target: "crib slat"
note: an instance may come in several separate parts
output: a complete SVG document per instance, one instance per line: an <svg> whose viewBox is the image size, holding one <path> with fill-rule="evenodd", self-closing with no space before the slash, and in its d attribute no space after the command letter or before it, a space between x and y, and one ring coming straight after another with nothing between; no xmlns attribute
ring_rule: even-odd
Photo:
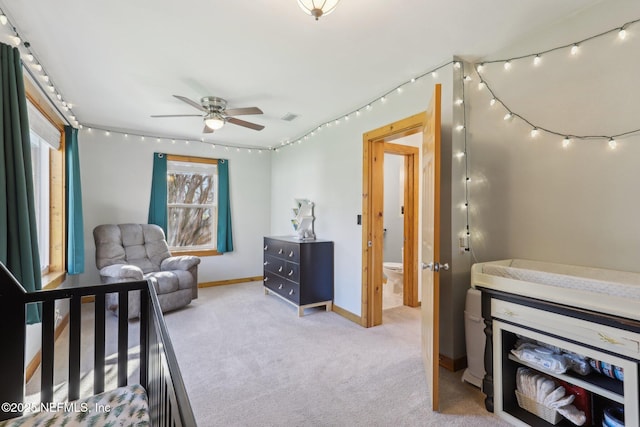
<svg viewBox="0 0 640 427"><path fill-rule="evenodd" d="M139 359L140 363L140 367L139 371L140 375L139 382L146 388L148 384L148 346L147 342L149 317L149 293L147 288L140 291L140 300L141 304L140 309L140 324L139 322L140 332L139 344L140 352Z"/></svg>
<svg viewBox="0 0 640 427"><path fill-rule="evenodd" d="M94 332L95 341L94 344L94 394L98 394L104 392L105 372L105 294L97 294L95 297L94 317L95 315Z"/></svg>
<svg viewBox="0 0 640 427"><path fill-rule="evenodd" d="M53 402L53 384L54 362L54 344L55 316L55 300L44 301L42 308L42 337L41 360L41 402Z"/></svg>
<svg viewBox="0 0 640 427"><path fill-rule="evenodd" d="M128 374L127 370L128 352L128 291L120 291L119 294L118 335L118 387L122 387L127 385L127 380Z"/></svg>
<svg viewBox="0 0 640 427"><path fill-rule="evenodd" d="M71 296L70 300L69 341L69 373L68 398L70 402L79 398L80 380L80 348L81 326L81 295L77 294Z"/></svg>

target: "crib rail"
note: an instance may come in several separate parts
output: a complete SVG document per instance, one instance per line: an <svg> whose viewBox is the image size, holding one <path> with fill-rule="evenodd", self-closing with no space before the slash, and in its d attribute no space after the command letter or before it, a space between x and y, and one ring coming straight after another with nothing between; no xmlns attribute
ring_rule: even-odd
<svg viewBox="0 0 640 427"><path fill-rule="evenodd" d="M4 348L0 353L0 376L2 383L0 390L0 402L19 403L24 401L25 383L26 305L32 303L40 304L42 316L41 367L41 385L40 402L45 403L52 402L54 397L54 339L56 319L56 301L67 300L69 304L68 402L80 398L81 312L83 297L91 296L95 298L93 389L94 395L105 391L106 340L105 295L112 293L118 294L119 303L117 325L117 387L126 386L128 381L128 353L130 326L128 319L128 292L140 292L141 308L139 324L140 372L140 384L146 389L149 402L152 425L165 426L195 426L196 423L153 285L147 281L140 281L57 289L27 293L9 271L0 262L0 341ZM0 421L22 415L21 405L14 405L13 410L0 412Z"/></svg>

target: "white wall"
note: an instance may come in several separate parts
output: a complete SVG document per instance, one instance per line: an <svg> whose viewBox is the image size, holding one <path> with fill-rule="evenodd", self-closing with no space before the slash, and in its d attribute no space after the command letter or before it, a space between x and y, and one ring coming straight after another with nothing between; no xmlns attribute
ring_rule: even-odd
<svg viewBox="0 0 640 427"><path fill-rule="evenodd" d="M507 122L503 120L505 110L500 106L489 107L490 93L476 89L478 79L466 86L470 104L471 171L473 182L471 191L472 243L476 260L481 261L508 258L523 258L634 271L639 271L640 235L638 184L640 180L640 134L618 139L618 148L611 151L606 141L573 141L569 149L562 149L561 136L542 133L535 140L530 137L530 126L517 119ZM628 37L622 42L615 33L582 43L579 55L571 56L566 49L543 55L542 65L533 67L530 59L514 61L511 71L505 72L501 64L488 65L483 74L498 97L533 123L563 133L608 135L640 128L640 86L637 81L637 71L640 66L640 25L636 24L628 28ZM532 35L486 59L500 59L532 53L575 42L622 25L640 17L640 2L633 0L606 1Z"/></svg>
<svg viewBox="0 0 640 427"><path fill-rule="evenodd" d="M439 71L437 80L427 76L406 87L402 93L392 93L384 103L377 101L371 110L363 110L360 116L323 128L307 141L280 149L272 156L271 219L271 230L274 235L287 235L293 233L289 222L294 198L305 197L315 201L316 231L318 238L333 240L335 247L335 290L334 301L336 305L357 315L361 316L362 227L356 223L357 215L362 213L362 178L363 134L384 125L426 110L436 82L443 83L443 123L450 128L451 124L452 82L451 65ZM341 116L324 118L330 120ZM364 105L371 100L362 100Z"/></svg>
<svg viewBox="0 0 640 427"><path fill-rule="evenodd" d="M390 154L386 153L384 157L384 251L383 258L385 262L402 262L402 250L404 238L404 216L401 212L401 208L404 204L404 157L400 155Z"/></svg>
<svg viewBox="0 0 640 427"><path fill-rule="evenodd" d="M257 276L262 276L262 236L269 234L270 220L270 177L271 155L268 151L248 153L246 149L239 152L218 147L214 149L209 144L193 142L187 145L184 141L172 144L170 140L163 140L159 143L154 139L147 138L143 141L138 137L128 136L113 132L107 136L103 131L83 129L79 136L79 146L82 184L85 240L85 273L75 280L81 284L99 283L99 276L95 264L95 246L92 231L98 224L113 223L147 223L153 156L154 152L215 158L229 158L231 208L234 243L234 251L221 256L203 257L199 269L199 283Z"/></svg>

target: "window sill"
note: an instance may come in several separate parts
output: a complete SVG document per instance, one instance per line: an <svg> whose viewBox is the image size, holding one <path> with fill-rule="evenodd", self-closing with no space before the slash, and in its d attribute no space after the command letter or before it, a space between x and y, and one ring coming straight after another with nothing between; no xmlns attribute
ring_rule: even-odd
<svg viewBox="0 0 640 427"><path fill-rule="evenodd" d="M169 249L172 256L190 255L203 257L210 256L215 256L224 255L221 253L216 250L175 250Z"/></svg>
<svg viewBox="0 0 640 427"><path fill-rule="evenodd" d="M43 290L55 289L62 283L63 283L66 278L66 271L58 271L56 272L52 272L42 275L41 282Z"/></svg>

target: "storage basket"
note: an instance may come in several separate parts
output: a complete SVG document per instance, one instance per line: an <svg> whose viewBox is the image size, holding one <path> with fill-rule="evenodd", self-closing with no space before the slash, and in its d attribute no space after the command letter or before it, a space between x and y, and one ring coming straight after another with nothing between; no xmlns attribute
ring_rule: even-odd
<svg viewBox="0 0 640 427"><path fill-rule="evenodd" d="M555 425L563 419L562 415L558 413L555 409L549 408L538 402L534 399L521 393L517 389L515 392L519 406L529 412L534 414L539 417L552 424Z"/></svg>

